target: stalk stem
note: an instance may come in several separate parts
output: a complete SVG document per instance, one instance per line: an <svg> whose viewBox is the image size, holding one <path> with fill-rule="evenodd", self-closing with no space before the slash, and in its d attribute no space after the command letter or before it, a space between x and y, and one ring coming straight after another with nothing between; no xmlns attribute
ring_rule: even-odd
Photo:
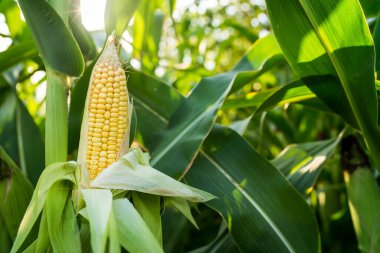
<svg viewBox="0 0 380 253"><path fill-rule="evenodd" d="M45 164L47 166L55 162L65 162L67 159L68 135L68 118L67 95L67 80L66 76L48 68L47 70L47 88L46 101L45 146L46 155Z"/></svg>

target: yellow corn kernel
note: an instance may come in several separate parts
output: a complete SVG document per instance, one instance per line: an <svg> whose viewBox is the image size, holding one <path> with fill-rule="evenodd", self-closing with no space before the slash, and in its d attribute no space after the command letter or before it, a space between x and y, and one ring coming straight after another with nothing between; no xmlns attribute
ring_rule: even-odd
<svg viewBox="0 0 380 253"><path fill-rule="evenodd" d="M128 97L126 85L126 77L116 53L115 45L111 45L110 48L105 48L93 70L91 79L88 102L88 120L87 149L86 160L88 173L91 180L95 179L95 177L117 159L119 150L122 143L122 138L127 129L128 119Z"/></svg>

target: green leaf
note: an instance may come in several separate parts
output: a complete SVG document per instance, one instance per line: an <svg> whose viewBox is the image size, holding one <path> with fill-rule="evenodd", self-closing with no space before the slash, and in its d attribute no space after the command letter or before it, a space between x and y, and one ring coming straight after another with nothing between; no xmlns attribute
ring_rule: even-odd
<svg viewBox="0 0 380 253"><path fill-rule="evenodd" d="M121 245L131 253L150 253L148 252L156 253L163 252L163 251L160 245L157 241L144 221L130 202L126 199L119 199L113 201L113 210L115 218L118 224L118 234L120 241Z"/></svg>
<svg viewBox="0 0 380 253"><path fill-rule="evenodd" d="M71 199L72 189L72 182L62 181L64 182L57 182L49 189L45 205L49 235L53 251L56 252L64 252L69 249L73 252L80 252L81 248L78 224L77 226L76 216Z"/></svg>
<svg viewBox="0 0 380 253"><path fill-rule="evenodd" d="M208 78L204 78L191 93L189 97L182 103L172 115L167 129L160 133L160 138L153 150L151 164L165 173L175 178L179 178L189 166L197 153L204 139L207 135L216 119L217 112L223 102L234 82L235 75L231 73L227 73ZM180 153L181 159L177 159Z"/></svg>
<svg viewBox="0 0 380 253"><path fill-rule="evenodd" d="M198 230L199 228L191 213L191 210L189 205L187 201L182 199L176 198L172 198L168 197L170 198L166 198L166 203L173 206L181 212Z"/></svg>
<svg viewBox="0 0 380 253"><path fill-rule="evenodd" d="M47 252L51 245L49 234L48 223L47 218L47 214L46 216L47 211L45 210L42 211L42 212L40 224L38 233L38 237L36 241L35 248L35 252L38 253L42 253Z"/></svg>
<svg viewBox="0 0 380 253"><path fill-rule="evenodd" d="M339 81L339 85L329 82L319 84L321 93L316 92L313 87L309 86L322 101L336 109L343 105L347 110L343 118L354 118L363 134L376 164L380 169L380 134L378 130L378 111L374 75L374 48L371 35L361 8L357 0L330 0L322 1L287 0L283 1L267 0L268 13L277 39L288 61L296 73L302 78L321 75L332 75ZM310 84L312 80L305 79L305 83ZM334 90L340 91L339 95L334 95ZM331 100L340 102L335 104Z"/></svg>
<svg viewBox="0 0 380 253"><path fill-rule="evenodd" d="M234 239L242 251L247 252L319 252L319 238L317 225L314 215L305 201L276 168L262 157L239 135L226 127L218 126L210 133L203 145L203 149L196 159L191 169L185 178L190 184L209 191L220 198L212 200L207 204L222 214Z"/></svg>
<svg viewBox="0 0 380 253"><path fill-rule="evenodd" d="M38 56L38 51L33 41L26 41L11 46L6 50L0 53L0 72L2 72L6 70L16 64L23 61L28 60L37 56Z"/></svg>
<svg viewBox="0 0 380 253"><path fill-rule="evenodd" d="M221 227L219 230L217 237L210 243L209 244L194 250L193 250L188 253L207 253L211 252L218 253L232 253L239 252L239 250L236 245L232 238L231 234L229 234L226 226L222 223Z"/></svg>
<svg viewBox="0 0 380 253"><path fill-rule="evenodd" d="M232 123L228 126L232 129L241 135L243 135L246 130L247 130L249 123L250 123L253 116L253 114L245 119L237 121L231 122Z"/></svg>
<svg viewBox="0 0 380 253"><path fill-rule="evenodd" d="M110 165L107 169L102 171L91 183L91 187L113 189L132 190L156 195L178 197L184 198L196 202L203 202L212 199L214 196L206 192L193 188L174 179L151 167L150 168L148 154L143 152L139 149L133 149L116 162Z"/></svg>
<svg viewBox="0 0 380 253"><path fill-rule="evenodd" d="M5 226L1 229L8 234L13 241L15 239L19 226L29 203L30 199L32 198L33 186L17 166L5 152L3 148L0 145L0 212L1 220L3 220Z"/></svg>
<svg viewBox="0 0 380 253"><path fill-rule="evenodd" d="M379 249L380 245L379 235L380 229L379 218L380 218L378 210L380 209L380 189L371 171L367 168L358 168L351 174L346 171L344 176L346 184L349 200L349 204L351 216L359 244L360 251L365 252L377 252L373 249Z"/></svg>
<svg viewBox="0 0 380 253"><path fill-rule="evenodd" d="M0 128L4 128L0 135L0 142L9 155L19 164L21 169L35 185L44 167L44 145L41 134L38 127L35 123L32 117L23 103L17 96L16 91L8 88L5 92L4 90L5 96L3 102L0 106L0 111L4 116L5 123L2 127L0 124ZM8 120L12 118L12 122Z"/></svg>
<svg viewBox="0 0 380 253"><path fill-rule="evenodd" d="M152 233L160 244L162 247L162 233L161 214L160 197L148 194L136 192L132 192L133 202L134 206L145 222L150 229Z"/></svg>
<svg viewBox="0 0 380 253"><path fill-rule="evenodd" d="M79 76L82 74L84 67L84 62L82 54L78 45L70 31L58 14L54 10L45 0L36 0L32 2L28 0L19 0L18 2L22 10L24 16L29 26L36 41L37 46L46 66L50 68L70 76Z"/></svg>
<svg viewBox="0 0 380 253"><path fill-rule="evenodd" d="M338 137L328 140L297 144L293 144L286 147L276 158L272 160L272 164L283 173L283 175L287 177L289 181L301 194L305 194L308 189L315 183L322 169L322 165L333 153L337 145L340 143L342 135Z"/></svg>
<svg viewBox="0 0 380 253"><path fill-rule="evenodd" d="M120 253L121 251L120 242L118 236L118 224L114 216L114 214L112 210L111 211L109 222L109 252L116 253Z"/></svg>
<svg viewBox="0 0 380 253"><path fill-rule="evenodd" d="M156 78L145 73L135 70L130 72L128 80L128 89L133 100L134 106L137 116L137 126L144 138L144 144L149 147L151 147L155 139L153 134L158 130L164 129L167 125L170 116L184 99L178 91Z"/></svg>
<svg viewBox="0 0 380 253"><path fill-rule="evenodd" d="M142 0L109 0L106 5L105 16L105 24L107 35L111 35L114 31L116 36L121 37L128 25L135 12L139 6Z"/></svg>
<svg viewBox="0 0 380 253"><path fill-rule="evenodd" d="M90 225L91 237L91 243L92 249L95 253L99 252L100 253L105 251L108 234L108 227L109 219L112 208L112 194L110 190L96 189L82 189L83 196L86 203L86 207L89 221Z"/></svg>
<svg viewBox="0 0 380 253"><path fill-rule="evenodd" d="M9 234L7 229L3 229L6 228L6 224L4 219L2 215L0 215L0 227L4 228L2 229L0 229L0 252L9 252L11 248L12 244L12 241Z"/></svg>
<svg viewBox="0 0 380 253"><path fill-rule="evenodd" d="M11 252L17 252L23 244L23 243L32 229L37 220L40 215L45 204L47 198L48 192L52 185L59 181L70 181L75 184L77 183L76 175L75 174L79 169L76 163L72 162L68 162L64 163L55 163L50 165L43 171L35 189L31 200L23 218L15 240Z"/></svg>

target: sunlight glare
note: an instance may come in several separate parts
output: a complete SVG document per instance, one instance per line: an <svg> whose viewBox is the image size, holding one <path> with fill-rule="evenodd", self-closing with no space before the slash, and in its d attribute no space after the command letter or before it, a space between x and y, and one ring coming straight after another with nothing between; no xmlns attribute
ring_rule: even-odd
<svg viewBox="0 0 380 253"><path fill-rule="evenodd" d="M90 31L103 30L105 26L104 23L104 14L106 2L106 0L82 0L81 3L81 8L82 22L85 28Z"/></svg>

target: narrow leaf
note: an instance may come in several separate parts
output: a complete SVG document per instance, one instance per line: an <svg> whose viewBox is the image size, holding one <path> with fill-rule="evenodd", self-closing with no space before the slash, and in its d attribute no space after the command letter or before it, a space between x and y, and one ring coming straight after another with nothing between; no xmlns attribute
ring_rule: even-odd
<svg viewBox="0 0 380 253"><path fill-rule="evenodd" d="M160 245L157 241L144 221L130 202L126 199L120 199L113 201L113 209L115 217L118 222L118 233L121 245L131 253L150 253L148 252L156 253L163 252L163 251Z"/></svg>
<svg viewBox="0 0 380 253"><path fill-rule="evenodd" d="M90 225L91 237L91 242L92 250L96 253L98 252L101 253L105 251L108 234L108 225L111 211L112 207L112 194L110 190L94 189L83 189L82 191L86 205L87 212Z"/></svg>

